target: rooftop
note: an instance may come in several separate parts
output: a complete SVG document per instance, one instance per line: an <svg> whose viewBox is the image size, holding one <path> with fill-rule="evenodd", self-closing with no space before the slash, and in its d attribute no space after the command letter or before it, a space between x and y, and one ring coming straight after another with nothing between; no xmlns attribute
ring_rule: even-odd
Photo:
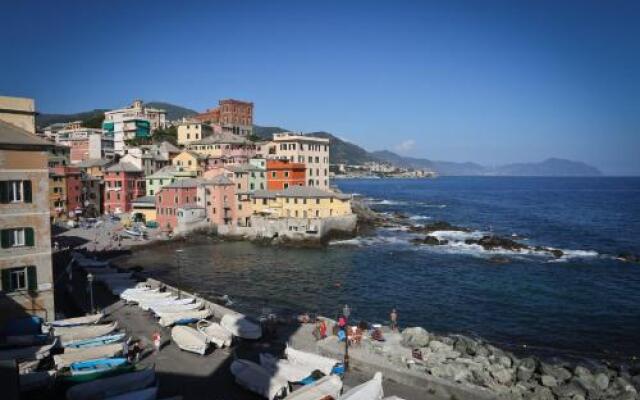
<svg viewBox="0 0 640 400"><path fill-rule="evenodd" d="M82 168L87 168L91 167L102 166L102 167L107 165L113 163L113 161L104 159L88 159L74 165L77 167Z"/></svg>
<svg viewBox="0 0 640 400"><path fill-rule="evenodd" d="M253 142L244 137L227 133L218 133L204 138L196 142L192 142L189 146L196 145L227 144L252 144Z"/></svg>
<svg viewBox="0 0 640 400"><path fill-rule="evenodd" d="M143 170L132 164L125 162L120 162L111 166L106 169L106 171L111 172L143 172Z"/></svg>
<svg viewBox="0 0 640 400"><path fill-rule="evenodd" d="M329 144L329 139L325 138L318 137L305 135L301 133L287 132L283 132L279 133L273 133L273 142L286 141L303 141L319 143L325 144Z"/></svg>
<svg viewBox="0 0 640 400"><path fill-rule="evenodd" d="M36 150L48 150L54 146L51 142L44 140L29 132L12 124L0 120L0 149L21 150L31 151Z"/></svg>
<svg viewBox="0 0 640 400"><path fill-rule="evenodd" d="M254 192L253 197L258 198L274 198L279 197L302 198L335 198L344 200L352 198L350 195L323 190L315 187L305 186L292 186L288 188L280 191L269 192L267 191L258 191Z"/></svg>
<svg viewBox="0 0 640 400"><path fill-rule="evenodd" d="M132 203L134 205L154 205L155 207L155 196L142 196L144 197L139 197L133 200Z"/></svg>
<svg viewBox="0 0 640 400"><path fill-rule="evenodd" d="M189 188L196 187L203 181L200 179L182 179L168 185L163 186L163 189L168 188Z"/></svg>

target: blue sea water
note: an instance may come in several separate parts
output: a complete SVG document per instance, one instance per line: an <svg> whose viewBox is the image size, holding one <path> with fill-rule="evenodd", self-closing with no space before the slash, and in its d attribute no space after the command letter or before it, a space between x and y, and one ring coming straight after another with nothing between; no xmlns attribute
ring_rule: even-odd
<svg viewBox="0 0 640 400"><path fill-rule="evenodd" d="M258 245L244 242L194 243L185 246L185 265L180 275L171 266L173 247L143 250L140 259L148 259L150 266L148 270L159 277L188 286L203 295L228 294L240 309L258 311L263 307L281 310L318 312L334 317L342 304L347 303L353 308L353 318L385 323L390 309L397 306L401 326L422 326L431 331L477 335L491 342L518 350L524 348L548 356L568 356L628 360L640 355L640 265L620 262L612 257L622 252L640 253L640 178L540 178L444 177L430 180L343 180L336 183L344 192L359 193L376 211L406 214L415 225L441 220L476 230L472 236L490 232L503 236L518 235L523 243L563 249L565 256L559 259L540 254L500 253L510 261L501 265L489 261L494 254L464 243L464 236L444 247L411 244L415 235L401 230L385 229L350 240L337 241L322 249L297 249Z"/></svg>

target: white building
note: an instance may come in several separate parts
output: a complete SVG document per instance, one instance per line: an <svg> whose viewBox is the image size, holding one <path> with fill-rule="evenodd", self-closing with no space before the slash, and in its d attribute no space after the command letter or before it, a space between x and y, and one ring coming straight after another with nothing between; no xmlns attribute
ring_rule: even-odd
<svg viewBox="0 0 640 400"><path fill-rule="evenodd" d="M126 108L118 109L105 112L105 118L103 122L103 128L104 134L113 138L115 153L121 155L125 154L126 145L125 141L135 139L147 139L151 137L154 130L166 128L167 124L165 110L151 108L145 106L141 100L135 100L132 105Z"/></svg>

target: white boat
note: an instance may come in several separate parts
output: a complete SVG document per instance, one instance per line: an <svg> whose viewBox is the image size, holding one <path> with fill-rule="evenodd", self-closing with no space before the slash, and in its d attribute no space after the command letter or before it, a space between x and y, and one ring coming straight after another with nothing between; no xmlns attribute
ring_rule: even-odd
<svg viewBox="0 0 640 400"><path fill-rule="evenodd" d="M65 319L53 321L47 324L50 326L55 327L65 327L85 325L96 324L105 316L102 312L97 314L87 315L85 316Z"/></svg>
<svg viewBox="0 0 640 400"><path fill-rule="evenodd" d="M270 372L272 375L277 376L289 382L298 382L308 377L315 369L306 365L295 364L285 359L280 359L268 353L262 353L259 355L260 365Z"/></svg>
<svg viewBox="0 0 640 400"><path fill-rule="evenodd" d="M70 366L72 363L77 362L102 358L110 358L122 354L124 350L124 345L121 343L116 343L107 345L84 348L65 348L65 353L52 356L57 369Z"/></svg>
<svg viewBox="0 0 640 400"><path fill-rule="evenodd" d="M137 304L144 310L148 310L154 307L171 306L175 306L186 305L194 302L194 298L187 298L179 299L176 297L171 297L167 298L162 298L158 300L142 301Z"/></svg>
<svg viewBox="0 0 640 400"><path fill-rule="evenodd" d="M203 302L195 302L197 303L181 304L164 304L151 306L150 308L155 314L162 313L166 313L186 311L195 310L200 310L203 306Z"/></svg>
<svg viewBox="0 0 640 400"><path fill-rule="evenodd" d="M173 341L180 349L202 355L204 355L208 347L208 343L207 336L195 329L187 326L174 326L171 331L171 336Z"/></svg>
<svg viewBox="0 0 640 400"><path fill-rule="evenodd" d="M209 342L215 344L217 348L229 347L232 342L233 335L219 324L205 320L200 320L197 325L197 329L206 336Z"/></svg>
<svg viewBox="0 0 640 400"><path fill-rule="evenodd" d="M106 335L114 331L118 326L117 321L110 324L90 325L63 327L54 327L53 330L54 335L59 337L63 345L67 342L84 339L92 338Z"/></svg>
<svg viewBox="0 0 640 400"><path fill-rule="evenodd" d="M157 396L158 386L154 386L149 388L148 388L130 392L119 395L106 398L105 400L156 400Z"/></svg>
<svg viewBox="0 0 640 400"><path fill-rule="evenodd" d="M159 314L160 318L159 320L159 324L164 327L170 326L180 322L192 321L192 319L194 323L195 321L208 318L211 314L211 310L207 309L195 311L194 310L175 313L163 313Z"/></svg>
<svg viewBox="0 0 640 400"><path fill-rule="evenodd" d="M18 361L39 360L48 357L50 353L51 349L55 348L58 344L57 338L53 343L45 345L39 346L22 347L18 348L4 350L0 350L0 360L10 360L14 359Z"/></svg>
<svg viewBox="0 0 640 400"><path fill-rule="evenodd" d="M326 376L311 384L306 385L291 393L285 399L298 400L321 400L330 398L331 399L339 399L343 384L341 378L336 375L329 375L331 376Z"/></svg>
<svg viewBox="0 0 640 400"><path fill-rule="evenodd" d="M381 372L376 372L372 379L347 391L339 400L381 400L384 396L382 384L382 376Z"/></svg>
<svg viewBox="0 0 640 400"><path fill-rule="evenodd" d="M299 350L287 346L285 350L285 354L288 360L293 364L304 366L313 370L319 370L326 375L330 375L335 365L340 361L312 353Z"/></svg>
<svg viewBox="0 0 640 400"><path fill-rule="evenodd" d="M141 301L149 301L155 299L160 299L164 298L173 297L173 294L169 292L160 292L145 291L137 293L129 293L121 295L120 297L125 300L131 302L137 303Z"/></svg>
<svg viewBox="0 0 640 400"><path fill-rule="evenodd" d="M67 400L83 400L104 399L144 389L154 385L156 381L155 372L150 368L145 370L123 374L112 377L104 378L76 385L72 387L67 391L66 396Z"/></svg>
<svg viewBox="0 0 640 400"><path fill-rule="evenodd" d="M288 388L288 381L274 376L264 368L257 364L248 360L238 359L233 361L230 367L231 372L234 376L236 383L245 388L270 400L286 395Z"/></svg>
<svg viewBox="0 0 640 400"><path fill-rule="evenodd" d="M254 322L244 315L239 313L232 313L223 316L220 323L222 327L223 327L235 336L246 339L259 339L262 335L262 330L260 325Z"/></svg>

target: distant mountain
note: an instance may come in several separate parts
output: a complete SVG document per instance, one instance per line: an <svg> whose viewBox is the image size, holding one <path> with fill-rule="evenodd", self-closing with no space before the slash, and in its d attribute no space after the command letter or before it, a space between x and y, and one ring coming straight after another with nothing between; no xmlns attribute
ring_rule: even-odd
<svg viewBox="0 0 640 400"><path fill-rule="evenodd" d="M493 175L518 176L598 176L602 175L601 171L594 167L584 163L564 159L554 158L550 158L538 163L518 163L510 164L498 167L493 170Z"/></svg>
<svg viewBox="0 0 640 400"><path fill-rule="evenodd" d="M64 123L78 120L89 123L84 126L93 127L100 127L101 123L104 118L104 112L110 109L93 109L95 110L69 114L48 114L44 113L36 116L36 124L40 130L54 123ZM170 121L177 120L197 114L194 110L164 102L157 102L144 103L149 107L163 109L167 112L167 119Z"/></svg>

